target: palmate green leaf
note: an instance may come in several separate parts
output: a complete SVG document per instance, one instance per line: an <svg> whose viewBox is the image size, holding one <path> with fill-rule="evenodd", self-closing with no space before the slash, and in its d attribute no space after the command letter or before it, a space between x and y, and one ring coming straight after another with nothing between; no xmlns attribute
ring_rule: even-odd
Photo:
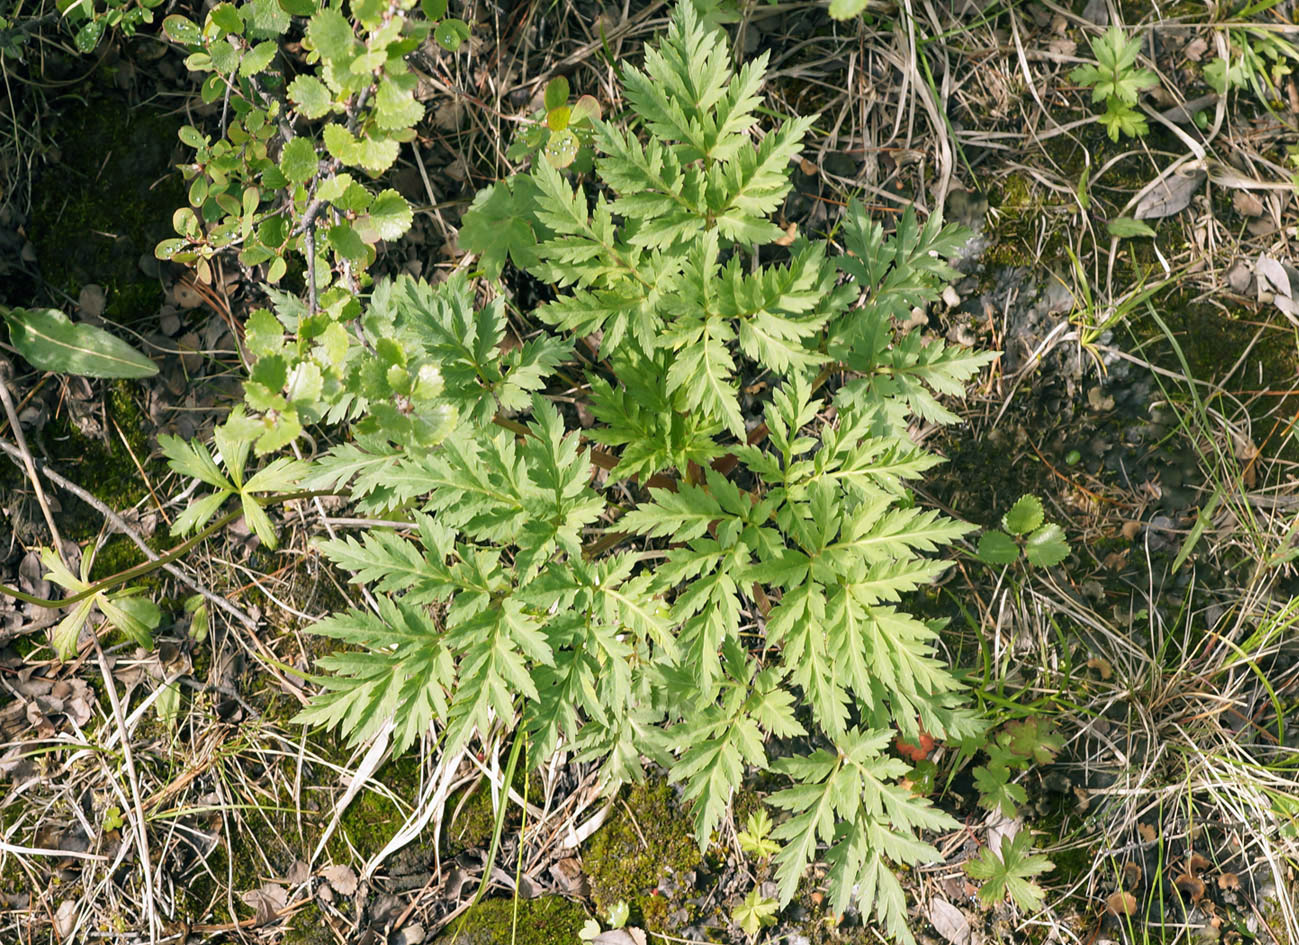
<svg viewBox="0 0 1299 945"><path fill-rule="evenodd" d="M206 446L198 440L185 440L175 436L164 434L158 437L159 445L173 470L186 477L196 479L219 490L233 493L237 489L221 471Z"/></svg>
<svg viewBox="0 0 1299 945"><path fill-rule="evenodd" d="M51 644L59 660L70 660L76 655L81 631L96 602L93 596L77 603L51 631Z"/></svg>
<svg viewBox="0 0 1299 945"><path fill-rule="evenodd" d="M978 858L966 861L965 870L972 878L984 881L978 895L984 903L990 906L1001 902L1008 892L1015 904L1027 912L1036 912L1044 906L1045 895L1041 887L1031 879L1054 868L1054 864L1044 856L1032 854L1032 841L1028 829L1022 829L1011 839L1003 838L1000 845L1000 856L987 846L981 850Z"/></svg>
<svg viewBox="0 0 1299 945"><path fill-rule="evenodd" d="M776 924L776 914L779 910L778 900L764 898L756 886L749 893L745 900L732 910L732 918L748 936L756 936L761 929Z"/></svg>
<svg viewBox="0 0 1299 945"><path fill-rule="evenodd" d="M162 613L157 604L147 597L138 596L138 590L129 589L109 597L102 594L95 595L95 603L113 626L142 648L151 649L153 645L152 631L161 623Z"/></svg>
<svg viewBox="0 0 1299 945"><path fill-rule="evenodd" d="M10 342L28 362L40 370L81 375L90 377L136 379L154 376L158 373L158 365L131 346L100 328L82 323L73 323L63 312L53 309L4 309L0 306L0 312L9 328Z"/></svg>
<svg viewBox="0 0 1299 945"><path fill-rule="evenodd" d="M986 766L978 766L973 769L974 784L980 793L978 804L988 810L1001 813L1008 818L1014 818L1028 799L1025 789L1010 780L1011 774L1007 767L991 764Z"/></svg>

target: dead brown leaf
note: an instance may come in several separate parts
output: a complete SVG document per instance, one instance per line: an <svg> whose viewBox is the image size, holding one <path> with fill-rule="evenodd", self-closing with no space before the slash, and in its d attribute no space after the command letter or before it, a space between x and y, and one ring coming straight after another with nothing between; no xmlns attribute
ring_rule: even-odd
<svg viewBox="0 0 1299 945"><path fill-rule="evenodd" d="M971 929L968 921L962 911L944 899L934 898L929 902L928 918L935 931L952 945L967 945L971 940Z"/></svg>
<svg viewBox="0 0 1299 945"><path fill-rule="evenodd" d="M1117 916L1131 916L1136 912L1137 904L1136 897L1131 893L1120 890L1110 895L1106 901L1106 910L1109 914Z"/></svg>
<svg viewBox="0 0 1299 945"><path fill-rule="evenodd" d="M254 910L253 926L264 926L274 921L287 905L287 891L282 887L273 883L265 883L258 888L241 893L240 899Z"/></svg>
<svg viewBox="0 0 1299 945"><path fill-rule="evenodd" d="M355 893L358 885L357 876L351 867L344 865L331 865L321 870L321 875L329 885L341 895L350 896Z"/></svg>

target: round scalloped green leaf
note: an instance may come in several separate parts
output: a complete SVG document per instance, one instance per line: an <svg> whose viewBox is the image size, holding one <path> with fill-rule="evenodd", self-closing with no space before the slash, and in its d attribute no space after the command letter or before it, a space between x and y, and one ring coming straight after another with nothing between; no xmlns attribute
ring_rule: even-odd
<svg viewBox="0 0 1299 945"><path fill-rule="evenodd" d="M399 147L398 141L391 139L383 139L367 136L360 139L354 153L354 161L344 163L353 163L375 175L387 170L396 160Z"/></svg>
<svg viewBox="0 0 1299 945"><path fill-rule="evenodd" d="M278 0L278 4L281 9L292 16L309 17L316 13L320 8L320 0Z"/></svg>
<svg viewBox="0 0 1299 945"><path fill-rule="evenodd" d="M1041 501L1035 495L1027 494L1019 499L1003 517L1002 522L1004 528L1013 535L1024 535L1041 526L1044 520L1044 513Z"/></svg>
<svg viewBox="0 0 1299 945"><path fill-rule="evenodd" d="M599 120L602 116L602 109L597 99L590 95L583 95L577 101L572 108L569 121L571 125L586 120Z"/></svg>
<svg viewBox="0 0 1299 945"><path fill-rule="evenodd" d="M1031 564L1038 567L1051 567L1064 561L1069 556L1069 548L1062 528L1055 524L1047 524L1033 532L1025 542L1025 555Z"/></svg>
<svg viewBox="0 0 1299 945"><path fill-rule="evenodd" d="M434 32L434 38L444 49L454 52L470 37L470 27L461 19L451 18L439 22Z"/></svg>
<svg viewBox="0 0 1299 945"><path fill-rule="evenodd" d="M287 271L287 263L283 257L277 256L269 265L266 275L267 282L274 284L278 283Z"/></svg>
<svg viewBox="0 0 1299 945"><path fill-rule="evenodd" d="M981 561L993 565L1009 565L1018 559L1020 552L1019 547L1013 539L1003 532L996 530L984 532L980 539L978 549L978 556Z"/></svg>
<svg viewBox="0 0 1299 945"><path fill-rule="evenodd" d="M314 47L324 59L335 62L350 62L355 50L356 39L351 26L341 12L335 9L323 9L312 15L307 28L307 35Z"/></svg>
<svg viewBox="0 0 1299 945"><path fill-rule="evenodd" d="M244 28L243 18L232 3L224 2L213 7L209 14L210 21L226 33L241 34Z"/></svg>
<svg viewBox="0 0 1299 945"><path fill-rule="evenodd" d="M344 164L355 164L357 153L357 141L346 128L336 123L329 123L324 126L322 132L324 142L330 154Z"/></svg>
<svg viewBox="0 0 1299 945"><path fill-rule="evenodd" d="M549 112L567 103L570 93L570 87L567 79L563 75L552 78L547 84L544 93L544 107Z"/></svg>
<svg viewBox="0 0 1299 945"><path fill-rule="evenodd" d="M303 137L295 137L286 143L282 151L279 166L286 179L294 183L305 183L316 173L318 166L318 155L312 142Z"/></svg>
<svg viewBox="0 0 1299 945"><path fill-rule="evenodd" d="M243 77L255 76L265 70L271 63L278 49L277 43L268 40L260 43L250 49L240 61L239 74Z"/></svg>
<svg viewBox="0 0 1299 945"><path fill-rule="evenodd" d="M411 226L413 215L411 208L405 199L396 190L388 189L378 193L371 205L367 221L368 227L379 240L394 240L403 235Z"/></svg>
<svg viewBox="0 0 1299 945"><path fill-rule="evenodd" d="M365 260L368 255L367 246L361 237L351 225L342 223L331 227L328 232L328 240L331 246L343 257L355 261Z"/></svg>
<svg viewBox="0 0 1299 945"><path fill-rule="evenodd" d="M93 377L135 379L156 375L159 369L155 363L127 343L99 328L83 323L73 323L63 312L53 309L13 309L3 315L9 329L11 343L27 361L40 370Z"/></svg>
<svg viewBox="0 0 1299 945"><path fill-rule="evenodd" d="M546 145L543 153L548 163L557 168L563 168L569 166L577 156L578 150L578 140L571 130L565 130L553 133Z"/></svg>
<svg viewBox="0 0 1299 945"><path fill-rule="evenodd" d="M375 99L375 108L376 120L379 127L386 130L393 130L411 127L418 123L424 114L424 106L416 100L410 90L402 89L400 81L389 77L384 77L379 84Z"/></svg>
<svg viewBox="0 0 1299 945"><path fill-rule="evenodd" d="M448 7L448 0L421 0L421 8L425 16L431 21L439 21L445 14Z"/></svg>
<svg viewBox="0 0 1299 945"><path fill-rule="evenodd" d="M162 25L163 31L167 38L176 43L189 46L196 46L201 44L201 31L197 24L186 17L178 14L171 14L164 18Z"/></svg>

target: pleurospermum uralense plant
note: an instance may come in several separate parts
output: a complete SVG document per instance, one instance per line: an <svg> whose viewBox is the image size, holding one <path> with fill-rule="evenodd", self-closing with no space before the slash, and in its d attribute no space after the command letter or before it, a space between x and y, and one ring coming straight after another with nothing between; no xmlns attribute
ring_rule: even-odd
<svg viewBox="0 0 1299 945"><path fill-rule="evenodd" d="M432 728L451 757L478 740L525 733L534 764L561 750L599 765L607 788L642 777L645 758L665 766L691 802L698 843L707 845L747 767L772 770L788 784L769 799L788 815L774 830L780 898L789 903L812 860L827 860L833 908L842 912L854 894L895 935L910 942L903 891L891 867L935 859L921 832L954 828L956 822L899 783L910 767L887 751L897 735L962 739L982 729L937 649L936 627L905 612L900 598L946 569L934 553L970 528L916 505L907 485L939 461L907 438L910 421L953 422L935 394L957 395L989 356L895 330L895 319L938 297L967 233L905 212L890 237L854 203L841 222L842 253L830 256L827 242L798 239L772 264L757 255L784 235L769 218L790 189L789 166L814 118L790 118L754 141L766 56L733 71L724 34L707 30L687 2L641 69L624 69L628 122L594 122L595 177L575 182L545 160L481 193L463 222L461 240L493 275L510 259L559 291L532 315L553 330L510 345L502 300L475 309L470 281L460 274L435 287L408 277L378 283L366 306L325 293L321 313L351 327L348 349L319 354L314 315L285 295L249 324L254 377L281 378L284 364L320 357L319 414L351 422L351 439L294 471L294 485L345 492L364 513L409 521L409 527L320 542L321 552L373 592L378 609L332 613L311 629L348 644L320 661L322 690L299 720L337 726L355 741L370 738L392 721L395 746L403 751ZM745 415L739 384L761 377L774 389L760 416ZM258 436L256 418L238 416L225 437ZM582 431L573 401L585 402L595 424Z"/></svg>

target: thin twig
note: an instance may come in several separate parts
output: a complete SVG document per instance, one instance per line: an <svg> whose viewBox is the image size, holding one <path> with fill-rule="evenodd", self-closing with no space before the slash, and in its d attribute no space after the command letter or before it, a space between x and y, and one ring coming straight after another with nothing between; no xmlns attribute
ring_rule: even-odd
<svg viewBox="0 0 1299 945"><path fill-rule="evenodd" d="M124 762L134 809L134 825L143 874L145 890L145 907L148 918L150 943L158 942L159 923L154 895L152 866L140 791L124 715L108 663L97 634L93 634L94 647L104 683L121 737Z"/></svg>
<svg viewBox="0 0 1299 945"><path fill-rule="evenodd" d="M56 485L66 490L99 512L115 529L128 537L151 562L158 562L161 558L121 516L91 493L55 471L45 462L32 459L33 465ZM191 590L251 629L257 628L257 621L226 598L216 594L199 584L174 565L165 563L162 568ZM0 439L0 449L12 457L18 452L12 445Z"/></svg>
<svg viewBox="0 0 1299 945"><path fill-rule="evenodd" d="M63 556L62 541L26 442L9 389L7 378L0 377L0 398L3 402L4 409L17 444L17 451L34 489L40 506L51 534L57 556L62 560Z"/></svg>

